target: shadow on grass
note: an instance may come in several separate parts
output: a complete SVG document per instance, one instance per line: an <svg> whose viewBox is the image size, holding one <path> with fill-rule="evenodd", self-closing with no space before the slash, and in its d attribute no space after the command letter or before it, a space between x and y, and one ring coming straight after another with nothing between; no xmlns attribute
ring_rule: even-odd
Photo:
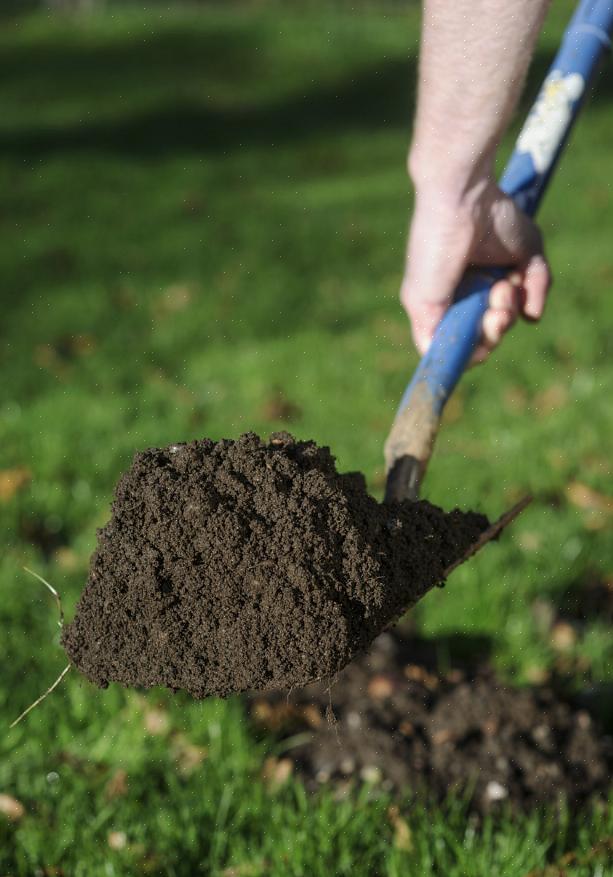
<svg viewBox="0 0 613 877"><path fill-rule="evenodd" d="M473 671L488 664L494 653L494 640L486 634L468 634L457 632L430 638L417 635L401 623L397 630L398 635L394 639L397 663L406 664L419 664L434 673L445 673L455 667L467 671Z"/></svg>
<svg viewBox="0 0 613 877"><path fill-rule="evenodd" d="M100 121L96 120L55 126L25 126L14 133L0 133L0 154L22 159L75 150L93 150L111 152L142 158L158 158L174 152L223 153L243 147L273 146L318 135L357 131L373 132L390 126L409 128L411 110L408 106L408 83L414 77L413 65L397 61L388 61L385 66L375 65L330 86L318 87L276 102L241 106L219 106L177 98L167 99L154 109L135 113L129 118Z"/></svg>
<svg viewBox="0 0 613 877"><path fill-rule="evenodd" d="M0 63L0 80L5 88L24 89L28 95L37 95L41 101L75 99L90 107L87 119L51 125L29 123L12 132L0 133L0 154L21 159L65 151L92 150L115 152L142 158L162 156L177 151L216 153L257 145L269 146L317 135L344 132L370 132L391 127L409 128L416 80L416 57L376 59L331 84L314 84L287 97L260 102L260 97L226 103L208 101L205 92L207 76L229 85L258 77L260 81L284 74L258 53L257 32L243 26L195 33L180 29L156 35L143 44L129 40L85 46L58 41L40 46L8 47ZM525 114L554 56L543 50L535 56L520 111ZM609 101L613 95L613 76L609 73L601 76L595 94L596 101ZM97 101L104 98L107 109L109 99L122 118L97 119ZM185 87L199 80L204 84L202 101L185 97ZM138 109L156 99L156 108Z"/></svg>

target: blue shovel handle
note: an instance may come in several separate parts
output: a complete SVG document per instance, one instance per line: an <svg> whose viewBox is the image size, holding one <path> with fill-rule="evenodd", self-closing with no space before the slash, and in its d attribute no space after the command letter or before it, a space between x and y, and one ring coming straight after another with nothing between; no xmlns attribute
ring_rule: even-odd
<svg viewBox="0 0 613 877"><path fill-rule="evenodd" d="M404 394L385 448L387 470L386 501L417 498L438 429L443 408L469 362L479 342L483 316L487 308L492 285L507 273L501 268L468 271L455 292L454 301L438 325L429 349L420 362ZM516 142L515 148L500 182L501 187L528 215L534 215L587 93L588 85L604 52L610 47L610 35L613 29L613 0L581 0L564 35L563 42Z"/></svg>

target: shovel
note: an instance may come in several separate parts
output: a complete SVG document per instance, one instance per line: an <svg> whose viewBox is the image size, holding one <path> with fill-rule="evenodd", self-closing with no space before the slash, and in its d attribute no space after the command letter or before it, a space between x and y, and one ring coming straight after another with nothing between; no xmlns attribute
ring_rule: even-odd
<svg viewBox="0 0 613 877"><path fill-rule="evenodd" d="M468 364L480 338L482 318L487 310L491 286L507 273L505 268L468 269L455 293L454 301L440 322L428 350L421 360L403 396L385 446L386 480L385 501L416 500L432 453L445 405ZM515 148L500 182L500 187L529 217L535 214L582 105L601 57L610 48L613 25L613 0L581 0L566 30L563 41L516 142ZM488 538L493 538L526 504L526 499L492 527Z"/></svg>

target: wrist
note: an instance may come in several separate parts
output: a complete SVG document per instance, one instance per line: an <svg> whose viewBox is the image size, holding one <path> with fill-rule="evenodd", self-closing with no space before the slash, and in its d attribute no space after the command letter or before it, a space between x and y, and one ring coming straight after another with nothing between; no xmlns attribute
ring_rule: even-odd
<svg viewBox="0 0 613 877"><path fill-rule="evenodd" d="M483 155L477 159L451 155L439 149L428 149L417 143L413 143L408 158L408 172L414 188L417 200L434 208L455 211L472 210L491 188L496 185L494 174L494 155Z"/></svg>

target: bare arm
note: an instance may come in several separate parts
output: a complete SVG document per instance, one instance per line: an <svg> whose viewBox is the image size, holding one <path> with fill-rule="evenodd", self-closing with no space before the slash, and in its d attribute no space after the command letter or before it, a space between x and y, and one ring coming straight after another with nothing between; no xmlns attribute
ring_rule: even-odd
<svg viewBox="0 0 613 877"><path fill-rule="evenodd" d="M417 109L409 165L416 192L415 210L410 230L407 268L401 297L411 319L418 349L425 350L461 276L468 264L498 264L512 267L511 278L494 285L483 327L483 344L476 357L483 360L521 313L529 319L541 318L550 279L538 228L499 190L494 178L494 161L498 147L517 102L549 0L424 0L424 6Z"/></svg>

